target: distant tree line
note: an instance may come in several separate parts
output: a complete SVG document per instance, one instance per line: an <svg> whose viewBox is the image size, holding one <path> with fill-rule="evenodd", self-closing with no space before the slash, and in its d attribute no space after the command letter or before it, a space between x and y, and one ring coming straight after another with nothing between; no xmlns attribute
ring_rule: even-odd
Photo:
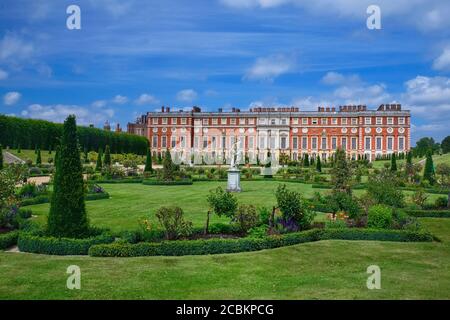
<svg viewBox="0 0 450 320"><path fill-rule="evenodd" d="M55 150L62 133L62 124L53 123L48 121L29 119L0 115L0 143L4 148L8 146L13 149L34 149L39 148L42 150ZM79 126L77 130L78 139L82 150L92 151L96 151L100 148L104 149L108 144L112 153L133 153L141 155L145 155L148 147L148 140L144 137L139 136L126 133L117 133L89 127L83 127Z"/></svg>

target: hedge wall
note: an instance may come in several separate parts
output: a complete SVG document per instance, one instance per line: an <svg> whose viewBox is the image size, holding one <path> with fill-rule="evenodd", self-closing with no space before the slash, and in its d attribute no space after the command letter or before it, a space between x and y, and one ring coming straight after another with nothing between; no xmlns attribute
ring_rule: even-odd
<svg viewBox="0 0 450 320"><path fill-rule="evenodd" d="M142 184L147 185L165 185L169 186L170 185L192 185L193 183L193 181L189 179L189 180L170 181L166 181L150 180L143 180Z"/></svg>
<svg viewBox="0 0 450 320"><path fill-rule="evenodd" d="M12 246L17 244L17 240L19 235L19 231L17 230L2 234L0 234L0 250L3 250L8 248Z"/></svg>
<svg viewBox="0 0 450 320"><path fill-rule="evenodd" d="M54 123L42 120L26 119L15 117L0 115L0 144L12 148L16 148L20 145L21 149L33 149L37 146L44 150L52 149L55 150L58 140L62 132L62 124ZM106 145L110 145L111 153L133 153L145 156L148 146L147 138L126 133L117 133L89 127L77 127L78 138L83 151L85 148L89 151L97 151L100 147L104 150Z"/></svg>
<svg viewBox="0 0 450 320"><path fill-rule="evenodd" d="M19 237L18 242L19 251L34 253L57 255L87 255L90 247L94 245L110 243L114 241L114 237L106 233L96 236L84 239L55 238L51 237L45 237L28 233L22 232Z"/></svg>
<svg viewBox="0 0 450 320"><path fill-rule="evenodd" d="M395 230L348 229L330 230L313 229L308 231L293 233L277 236L271 236L261 239L251 238L229 239L193 240L165 241L158 243L141 243L135 244L119 243L96 245L92 246L89 250L89 255L95 257L123 257L146 256L171 256L194 255L219 254L255 251L280 247L315 241L333 239L356 240L400 241L433 241L432 234Z"/></svg>
<svg viewBox="0 0 450 320"><path fill-rule="evenodd" d="M20 206L22 207L39 204L45 203L49 203L50 201L50 196L44 195L46 196L39 196L31 198L21 200L20 202ZM103 193L94 193L86 194L85 196L85 200L88 201L98 200L103 199L107 199L110 197L109 193L105 192Z"/></svg>
<svg viewBox="0 0 450 320"><path fill-rule="evenodd" d="M407 210L406 213L411 216L418 217L427 217L446 218L450 218L450 210Z"/></svg>

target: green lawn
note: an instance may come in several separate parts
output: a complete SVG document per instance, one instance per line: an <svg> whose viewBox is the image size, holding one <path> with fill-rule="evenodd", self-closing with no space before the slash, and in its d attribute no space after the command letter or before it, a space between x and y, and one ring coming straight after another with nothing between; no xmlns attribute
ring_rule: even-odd
<svg viewBox="0 0 450 320"><path fill-rule="evenodd" d="M111 194L111 199L91 201L86 202L88 215L93 225L110 228L112 231L131 230L138 228L138 221L142 218L154 217L155 212L160 206L175 205L180 206L184 211L187 219L191 221L197 226L204 226L206 215L208 209L206 199L209 190L221 186L226 189L226 182L196 182L190 186L147 186L140 184L103 184L104 189ZM258 181L252 182L242 181L243 192L236 195L240 203L271 207L276 204L275 191L280 182L270 181ZM316 192L326 193L330 190L322 189L313 189L310 184L292 183L286 183L289 188L301 192L304 197L310 197ZM33 214L38 215L37 221L44 223L49 209L49 204L42 204L27 207L33 210ZM210 222L227 222L228 218L220 218L213 214ZM429 195L429 201L434 201L439 195ZM360 195L365 191L355 189L355 194ZM409 196L413 192L404 192Z"/></svg>
<svg viewBox="0 0 450 320"><path fill-rule="evenodd" d="M19 253L0 252L0 299L211 299L450 299L450 219L436 219L422 219L422 224L446 242L440 243L408 243L332 240L248 253L202 256L122 258L62 257ZM81 290L66 290L66 268L70 265L78 265L81 269ZM381 290L370 290L366 289L367 267L374 264L381 268Z"/></svg>
<svg viewBox="0 0 450 320"><path fill-rule="evenodd" d="M25 161L29 159L34 163L36 162L37 155L36 155L34 150L24 150L23 148L19 154L16 149L11 149L7 150L4 150L20 158ZM55 151L52 151L52 155L47 152L49 151L41 150L41 159L42 163L48 163L48 158L50 158L54 159L55 153Z"/></svg>

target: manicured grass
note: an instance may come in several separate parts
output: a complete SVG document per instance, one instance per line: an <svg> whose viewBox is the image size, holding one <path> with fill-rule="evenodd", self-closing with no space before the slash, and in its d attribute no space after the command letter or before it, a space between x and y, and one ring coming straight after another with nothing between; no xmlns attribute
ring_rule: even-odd
<svg viewBox="0 0 450 320"><path fill-rule="evenodd" d="M110 199L91 201L86 202L87 212L92 224L96 226L109 228L113 231L133 230L138 228L138 221L144 218L154 218L155 211L161 206L177 205L181 207L184 211L187 219L193 222L195 226L204 226L208 208L206 197L209 191L219 186L226 188L226 182L196 182L191 186L148 186L140 184L106 184L102 185L110 195ZM272 181L242 181L243 192L236 195L240 203L249 204L271 208L276 204L275 191L280 182ZM331 191L324 189L313 189L310 184L286 183L288 188L299 191L305 197L311 197L316 192L326 193ZM44 223L49 209L49 203L26 207L33 210L33 214L38 216L37 221ZM220 218L213 214L210 222L228 222L228 218ZM440 195L430 195L428 200L432 201ZM360 195L365 190L355 190L355 194ZM405 192L409 196L413 192Z"/></svg>
<svg viewBox="0 0 450 320"><path fill-rule="evenodd" d="M17 152L17 149L8 149L10 150L5 150L14 155L25 161L29 159L32 160L33 164L37 163L36 162L37 155L34 150L27 150L22 149L20 153ZM54 159L55 153L55 151L52 151L52 155L48 153L48 150L41 150L41 157L42 163L48 163L48 159L50 158Z"/></svg>
<svg viewBox="0 0 450 320"><path fill-rule="evenodd" d="M112 258L60 257L19 253L0 252L0 299L211 299L450 299L450 246L448 242L438 243L408 243L330 240L256 252L224 255L172 257ZM423 225L442 239L447 239L450 232L450 219L422 219ZM66 290L67 270L68 265L78 265L81 269L81 290ZM370 290L366 289L367 267L375 264L381 268L381 290Z"/></svg>
<svg viewBox="0 0 450 320"><path fill-rule="evenodd" d="M433 161L434 165L440 164L441 163L445 163L449 165L450 165L450 153L446 153L448 154L438 155L434 155L433 157Z"/></svg>

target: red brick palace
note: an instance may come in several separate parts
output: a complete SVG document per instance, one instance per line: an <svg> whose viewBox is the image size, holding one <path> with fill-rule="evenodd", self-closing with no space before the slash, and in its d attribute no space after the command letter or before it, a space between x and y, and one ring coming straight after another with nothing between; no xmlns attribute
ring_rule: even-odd
<svg viewBox="0 0 450 320"><path fill-rule="evenodd" d="M229 112L223 112L221 108L216 112L202 112L199 107L193 107L191 111L171 111L169 107L162 107L160 112L149 112L143 115L134 123L128 123L127 132L148 137L153 154L164 151L168 148L172 151L180 153L187 160L194 154L228 157L235 142L239 153L246 156L253 162L258 156L260 160L265 159L269 148L273 157L278 158L280 154L286 154L293 160L299 159L306 154L313 157L320 156L324 161L338 148L343 148L353 160L360 155L372 160L381 155L406 152L410 149L410 111L402 110L400 104L383 104L376 110L369 110L363 105L340 106L337 110L333 108L318 107L318 111L302 111L295 107L285 108L269 108L259 107L244 111L234 108Z"/></svg>

